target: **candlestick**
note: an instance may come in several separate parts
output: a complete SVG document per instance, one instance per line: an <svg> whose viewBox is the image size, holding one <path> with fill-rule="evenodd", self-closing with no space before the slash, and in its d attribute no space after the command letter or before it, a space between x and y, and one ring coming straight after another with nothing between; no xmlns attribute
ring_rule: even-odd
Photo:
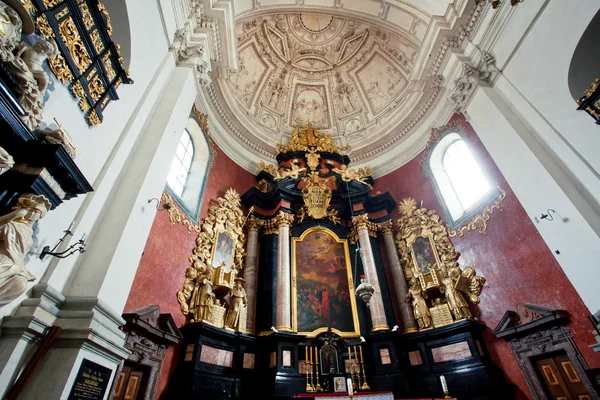
<svg viewBox="0 0 600 400"><path fill-rule="evenodd" d="M360 369L362 372L363 378L363 382L364 382L361 387L361 390L367 391L370 390L370 386L367 383L366 379L366 375L364 365L364 359L362 355L362 346L359 346L360 350L361 357L360 362Z"/></svg>
<svg viewBox="0 0 600 400"><path fill-rule="evenodd" d="M309 364L308 359L303 362L305 363L306 373L306 389L305 387L306 392L313 392L314 388L311 383L312 373L312 366L313 365Z"/></svg>
<svg viewBox="0 0 600 400"><path fill-rule="evenodd" d="M315 354L316 374L316 387L315 387L317 392L323 392L323 389L320 384L319 379L319 362L317 348L315 345L314 350L315 350Z"/></svg>
<svg viewBox="0 0 600 400"><path fill-rule="evenodd" d="M360 389L361 387L361 375L360 362L359 360L357 351L356 346L353 346L354 348L355 359L358 365L357 366L357 371L355 371L355 374L357 374L358 383L357 384L357 388Z"/></svg>
<svg viewBox="0 0 600 400"><path fill-rule="evenodd" d="M449 393L446 381L444 376L442 375L441 374L440 379L442 386L443 391L446 399L451 399L451 397L449 395Z"/></svg>
<svg viewBox="0 0 600 400"><path fill-rule="evenodd" d="M351 397L353 394L353 386L351 378L347 378L347 387L348 393Z"/></svg>
<svg viewBox="0 0 600 400"><path fill-rule="evenodd" d="M308 362L308 348L309 347L305 346L305 361Z"/></svg>

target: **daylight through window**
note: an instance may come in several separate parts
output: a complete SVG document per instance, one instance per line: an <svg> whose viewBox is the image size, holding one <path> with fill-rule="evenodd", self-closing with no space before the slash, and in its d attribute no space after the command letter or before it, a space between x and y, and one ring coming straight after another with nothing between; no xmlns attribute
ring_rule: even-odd
<svg viewBox="0 0 600 400"><path fill-rule="evenodd" d="M169 186L177 196L182 197L187 181L194 154L194 147L190 136L187 130L185 130L180 140L175 156L171 165L167 180Z"/></svg>

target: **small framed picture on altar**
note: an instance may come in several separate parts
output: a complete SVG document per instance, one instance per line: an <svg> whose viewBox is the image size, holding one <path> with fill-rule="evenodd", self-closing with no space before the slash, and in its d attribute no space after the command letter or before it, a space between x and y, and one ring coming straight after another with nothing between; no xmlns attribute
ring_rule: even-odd
<svg viewBox="0 0 600 400"><path fill-rule="evenodd" d="M347 392L346 383L346 378L343 376L336 376L338 377L333 377L333 386L334 392Z"/></svg>

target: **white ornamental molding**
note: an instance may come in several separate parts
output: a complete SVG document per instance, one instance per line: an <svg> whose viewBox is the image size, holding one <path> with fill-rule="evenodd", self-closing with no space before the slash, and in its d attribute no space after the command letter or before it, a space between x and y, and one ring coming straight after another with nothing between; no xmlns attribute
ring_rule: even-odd
<svg viewBox="0 0 600 400"><path fill-rule="evenodd" d="M489 53L483 52L481 61L476 68L471 63L465 62L463 66L463 73L454 83L454 89L450 91L449 99L453 102L455 111L463 113L466 109L478 86L485 85L491 86L495 79L499 71L495 64L495 58Z"/></svg>

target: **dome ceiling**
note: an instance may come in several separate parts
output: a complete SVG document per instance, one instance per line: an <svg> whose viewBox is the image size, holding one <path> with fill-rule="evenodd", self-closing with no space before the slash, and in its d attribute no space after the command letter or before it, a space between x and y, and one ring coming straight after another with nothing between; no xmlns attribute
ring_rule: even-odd
<svg viewBox="0 0 600 400"><path fill-rule="evenodd" d="M399 103L408 85L408 80L418 48L417 44L411 43L389 32L355 20L315 14L278 14L237 24L240 68L230 74L227 84L227 89L247 114L258 124L275 134L312 122L316 128L327 131L334 136L345 135L349 144L359 141L369 127L373 127L392 105Z"/></svg>
<svg viewBox="0 0 600 400"><path fill-rule="evenodd" d="M276 144L287 140L294 127L305 126L309 121L318 129L331 135L338 145L352 147L350 155L355 164L368 162L401 141L426 116L441 87L435 76L426 73L421 61L419 70L415 70L415 64L419 62L419 52L429 24L421 16L405 12L395 25L357 16L308 12L283 12L279 11L239 18L236 22L239 68L220 73L206 91L214 113L219 119L221 125L236 142L232 147L244 149L241 156L248 160L252 158L272 162L277 153Z"/></svg>

